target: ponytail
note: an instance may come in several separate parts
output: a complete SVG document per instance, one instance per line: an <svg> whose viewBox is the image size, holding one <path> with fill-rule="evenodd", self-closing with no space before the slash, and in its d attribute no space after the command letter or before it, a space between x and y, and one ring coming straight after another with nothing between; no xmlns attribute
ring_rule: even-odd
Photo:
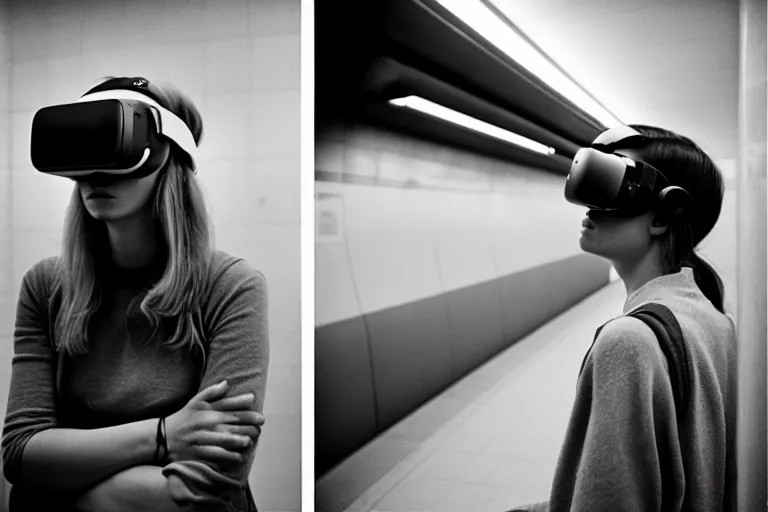
<svg viewBox="0 0 768 512"><path fill-rule="evenodd" d="M698 255L695 250L690 252L689 256L683 261L682 266L692 268L697 285L702 292L710 301L719 312L724 313L724 286L722 281L715 269Z"/></svg>
<svg viewBox="0 0 768 512"><path fill-rule="evenodd" d="M656 205L654 213L661 214L669 227L658 240L661 246L661 264L665 274L678 273L682 267L691 267L698 287L718 311L724 313L724 286L717 272L695 252L695 248L712 230L720 216L725 187L723 177L718 167L704 151L693 141L676 133L653 126L628 125L647 139L642 147L643 162L663 172L669 185L679 187L687 191L692 202L689 209L679 216L677 211L670 217L665 205L661 208L663 201Z"/></svg>
<svg viewBox="0 0 768 512"><path fill-rule="evenodd" d="M666 263L667 271L679 272L682 266L692 268L697 286L719 312L724 313L724 284L714 267L701 258L695 249L698 242L694 237L693 227L689 221L675 225L672 229L667 230L667 235L664 241L662 253Z"/></svg>

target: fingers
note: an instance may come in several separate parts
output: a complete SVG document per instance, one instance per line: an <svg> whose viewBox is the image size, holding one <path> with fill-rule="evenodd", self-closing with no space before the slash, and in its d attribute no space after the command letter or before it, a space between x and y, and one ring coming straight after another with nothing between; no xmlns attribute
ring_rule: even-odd
<svg viewBox="0 0 768 512"><path fill-rule="evenodd" d="M225 412L221 411L209 410L211 411L205 411L204 416L200 416L200 421L199 425L207 427L213 427L226 424L239 425L246 425L260 428L265 422L265 418L262 414L255 411L246 410L230 411Z"/></svg>
<svg viewBox="0 0 768 512"><path fill-rule="evenodd" d="M227 414L236 418L233 420L228 421L226 423L252 425L252 426L261 427L265 422L265 418L262 414L255 411L245 410L240 411L229 411Z"/></svg>
<svg viewBox="0 0 768 512"><path fill-rule="evenodd" d="M224 398L211 403L213 409L221 411L228 411L245 410L250 409L254 399L254 396L251 392L233 397Z"/></svg>
<svg viewBox="0 0 768 512"><path fill-rule="evenodd" d="M232 411L228 412L216 411L207 411L205 418L200 424L215 431L217 426L227 424L251 424L250 422L242 420L244 416L247 416L246 411Z"/></svg>
<svg viewBox="0 0 768 512"><path fill-rule="evenodd" d="M196 402L211 402L224 397L229 389L228 381L223 381L219 383L212 385L198 393L192 400Z"/></svg>
<svg viewBox="0 0 768 512"><path fill-rule="evenodd" d="M226 423L218 426L216 430L220 432L225 432L238 435L246 436L253 440L257 440L261 433L261 428L257 426L245 424L232 424Z"/></svg>
<svg viewBox="0 0 768 512"><path fill-rule="evenodd" d="M229 432L226 430L220 427L228 424L235 425L244 425L253 426L252 421L245 420L249 415L243 413L231 412L226 412L210 410L200 411L196 416L193 422L187 424L188 435L193 435L190 439L193 443L197 433L208 431L212 431Z"/></svg>
<svg viewBox="0 0 768 512"><path fill-rule="evenodd" d="M202 431L197 434L195 442L199 445L211 445L220 447L232 451L242 451L248 449L252 443L251 438L247 436L232 433L217 431Z"/></svg>
<svg viewBox="0 0 768 512"><path fill-rule="evenodd" d="M246 460L246 454L237 452L230 451L219 446L207 445L198 445L191 448L190 451L194 454L195 458L211 462L215 464L236 464L241 463Z"/></svg>

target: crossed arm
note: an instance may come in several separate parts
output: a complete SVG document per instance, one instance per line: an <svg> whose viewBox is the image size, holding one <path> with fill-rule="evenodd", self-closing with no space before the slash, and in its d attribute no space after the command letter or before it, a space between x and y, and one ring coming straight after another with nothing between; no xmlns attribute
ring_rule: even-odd
<svg viewBox="0 0 768 512"><path fill-rule="evenodd" d="M252 437L232 436L240 429L256 430L249 425L239 425L235 414L228 420L215 419L212 423L200 419L220 415L225 418L229 411L235 411L249 403L249 395L213 401L214 396L222 396L227 390L226 385L217 385L205 389L189 402L182 412L180 418L190 420L182 435L177 435L179 449L174 451L173 462L167 468L177 464L182 471L178 474L170 472L165 476L165 470L155 466L145 465L134 466L108 477L79 496L73 504L77 511L99 511L104 510L127 511L152 509L160 511L185 510L189 511L208 510L210 506L222 505L231 501L234 493L240 493L244 469L246 478L251 465L247 462L254 451L247 449L251 443L239 443ZM195 438L196 443L191 445L185 442ZM211 424L215 429L199 428ZM236 421L232 426L222 421ZM258 436L252 434L254 441Z"/></svg>
<svg viewBox="0 0 768 512"><path fill-rule="evenodd" d="M155 448L156 418L102 429L86 430L59 428L57 422L54 372L56 355L50 346L47 329L47 308L41 300L44 283L39 269L28 272L23 281L17 311L13 365L6 420L3 435L3 468L6 479L14 485L68 495L79 494L75 505L78 510L112 510L116 512L138 510L208 510L208 504L225 502L246 483L256 445L252 443L238 464L216 465L184 455L164 468L152 465ZM266 284L262 275L252 271L242 262L237 262L217 279L213 292L220 300L208 305L205 315L211 326L206 368L200 387L204 389L225 378L229 383L229 397L251 392L254 397L251 408L259 413L262 409L268 357Z"/></svg>

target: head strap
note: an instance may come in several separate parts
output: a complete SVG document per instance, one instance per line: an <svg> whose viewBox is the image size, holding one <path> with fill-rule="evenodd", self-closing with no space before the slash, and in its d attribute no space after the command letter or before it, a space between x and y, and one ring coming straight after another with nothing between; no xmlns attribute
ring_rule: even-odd
<svg viewBox="0 0 768 512"><path fill-rule="evenodd" d="M174 141L181 149L189 155L193 162L196 161L197 147L192 133L187 124L172 112L166 109L149 96L135 91L123 89L114 89L87 94L80 98L77 102L97 101L111 99L125 100L142 102L152 107L158 130L163 135Z"/></svg>
<svg viewBox="0 0 768 512"><path fill-rule="evenodd" d="M619 145L623 148L630 148L639 147L648 142L647 138L629 126L623 125L605 131L596 137L592 143L591 147L606 153L612 153Z"/></svg>

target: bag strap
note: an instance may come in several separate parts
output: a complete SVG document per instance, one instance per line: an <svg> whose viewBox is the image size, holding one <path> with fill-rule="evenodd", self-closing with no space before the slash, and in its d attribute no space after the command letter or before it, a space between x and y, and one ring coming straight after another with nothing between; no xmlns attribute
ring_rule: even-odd
<svg viewBox="0 0 768 512"><path fill-rule="evenodd" d="M677 420L680 420L688 406L689 398L689 384L690 372L686 348L680 325L672 312L665 306L655 303L648 303L626 314L642 321L654 332L667 361L675 404ZM583 358L579 376L582 372L591 348ZM594 340L596 340L606 323L596 330Z"/></svg>
<svg viewBox="0 0 768 512"><path fill-rule="evenodd" d="M668 363L669 371L678 419L681 418L688 405L689 395L689 383L690 373L686 348L680 325L672 312L666 307L660 304L653 303L642 306L627 315L640 319L653 330L657 338Z"/></svg>

